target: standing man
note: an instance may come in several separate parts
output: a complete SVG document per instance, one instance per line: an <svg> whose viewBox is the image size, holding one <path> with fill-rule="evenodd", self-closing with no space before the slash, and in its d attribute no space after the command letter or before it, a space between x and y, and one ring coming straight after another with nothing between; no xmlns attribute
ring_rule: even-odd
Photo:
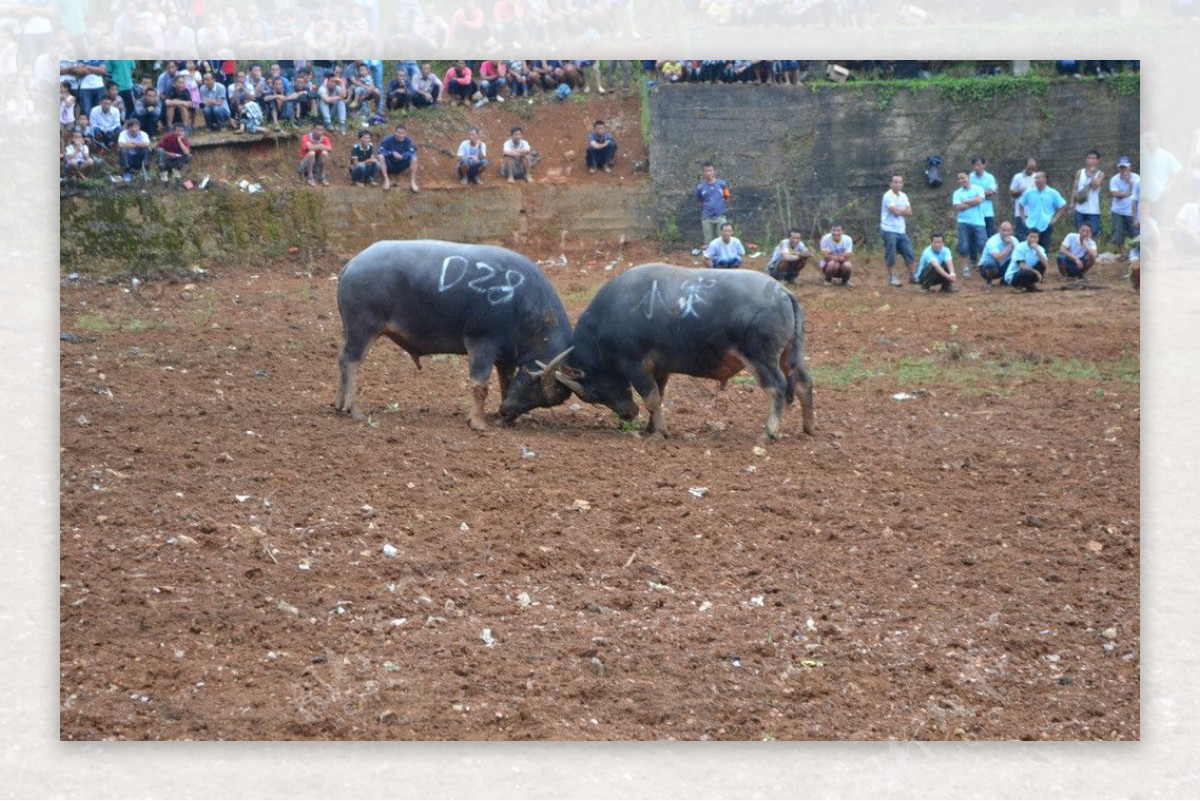
<svg viewBox="0 0 1200 801"><path fill-rule="evenodd" d="M707 161L702 164L703 179L693 191L693 198L701 207L701 222L704 241L709 242L716 238L721 226L727 222L727 211L730 191L726 181L717 178L714 165Z"/></svg>
<svg viewBox="0 0 1200 801"><path fill-rule="evenodd" d="M611 173L617 145L612 135L606 131L604 120L596 120L588 137L586 152L586 158L589 174L594 174L597 170L602 168L606 173Z"/></svg>
<svg viewBox="0 0 1200 801"><path fill-rule="evenodd" d="M383 190L391 190L390 176L401 174L409 169L411 191L415 193L419 191L417 183L418 161L414 142L408 134L404 124L397 124L392 135L385 137L380 144L378 158L382 161L383 183Z"/></svg>
<svg viewBox="0 0 1200 801"><path fill-rule="evenodd" d="M994 176L986 170L986 158L977 155L971 159L972 169L969 178L970 184L983 188L985 197L982 207L986 237L990 237L996 233L996 224L993 200L998 190L998 185ZM964 270L964 275L968 274Z"/></svg>
<svg viewBox="0 0 1200 801"><path fill-rule="evenodd" d="M469 182L477 184L483 184L483 175L489 163L486 152L486 144L480 140L478 128L472 127L468 131L468 138L460 143L457 153L458 161L457 170L461 184L465 185Z"/></svg>
<svg viewBox="0 0 1200 801"><path fill-rule="evenodd" d="M1086 223L1097 238L1100 236L1101 226L1100 191L1104 184L1104 173L1099 167L1100 153L1092 148L1085 156L1085 166L1076 173L1069 194L1068 209L1073 212L1076 230Z"/></svg>
<svg viewBox="0 0 1200 801"><path fill-rule="evenodd" d="M732 236L733 227L731 223L726 222L721 225L719 237L714 238L703 253L708 267L716 269L733 269L740 268L746 252L744 247L740 240Z"/></svg>
<svg viewBox="0 0 1200 801"><path fill-rule="evenodd" d="M844 234L842 224L835 223L831 228L830 232L824 235L820 241L819 246L822 256L820 266L826 284L831 284L835 278L841 279L841 286L851 287L851 274L853 266L851 257L853 246L852 238Z"/></svg>
<svg viewBox="0 0 1200 801"><path fill-rule="evenodd" d="M1039 243L1039 233L1035 230L1029 230L1025 240L1016 246L1003 280L1015 289L1028 292L1041 292L1040 284L1048 267L1046 252Z"/></svg>
<svg viewBox="0 0 1200 801"><path fill-rule="evenodd" d="M969 277L972 266L976 264L984 249L988 236L984 222L983 205L986 200L985 190L980 186L971 184L967 172L958 172L957 177L958 187L952 195L952 204L957 213L956 219L957 225L958 254L968 260L962 270L963 277Z"/></svg>
<svg viewBox="0 0 1200 801"><path fill-rule="evenodd" d="M1118 173L1109 181L1109 192L1111 199L1111 221L1112 229L1111 242L1117 245L1121 259L1126 260L1125 240L1138 236L1134 220L1134 198L1140 188L1140 176L1132 171L1130 160L1126 155L1118 159Z"/></svg>
<svg viewBox="0 0 1200 801"><path fill-rule="evenodd" d="M1018 241L1013 234L1013 226L1011 222L1005 221L1000 224L998 232L988 239L984 247L984 252L978 266L980 275L985 280L987 288L993 286L993 281L1003 279Z"/></svg>
<svg viewBox="0 0 1200 801"><path fill-rule="evenodd" d="M1030 156L1023 171L1016 173L1010 183L1010 194L1014 202L1013 215L1015 234L1019 240L1024 240L1026 231L1024 219L1025 215L1020 199L1024 192L1034 186L1034 176L1037 170L1037 160Z"/></svg>
<svg viewBox="0 0 1200 801"><path fill-rule="evenodd" d="M953 287L957 281L950 251L944 244L944 237L942 233L936 232L931 235L931 244L923 251L918 267L922 289L928 292L936 285L940 287L940 291L948 293L954 291Z"/></svg>
<svg viewBox="0 0 1200 801"><path fill-rule="evenodd" d="M518 169L526 182L533 183L531 172L531 157L532 151L530 143L523 139L523 129L519 126L515 126L510 130L511 138L505 142L502 148L502 155L508 182L513 182L518 175Z"/></svg>
<svg viewBox="0 0 1200 801"><path fill-rule="evenodd" d="M894 273L894 267L897 251L903 257L910 282L916 283L918 279L914 271L914 254L911 241L906 231L906 218L912 216L912 209L907 194L903 192L903 176L895 175L891 178L889 190L882 195L880 227L885 247L885 263L888 275L889 285L896 287L902 286L902 282Z"/></svg>
<svg viewBox="0 0 1200 801"><path fill-rule="evenodd" d="M1053 227L1065 211L1066 201L1057 190L1047 185L1047 179L1044 171L1037 171L1034 176L1034 186L1021 195L1020 201L1025 213L1025 227L1027 232L1038 231L1040 247L1051 247Z"/></svg>

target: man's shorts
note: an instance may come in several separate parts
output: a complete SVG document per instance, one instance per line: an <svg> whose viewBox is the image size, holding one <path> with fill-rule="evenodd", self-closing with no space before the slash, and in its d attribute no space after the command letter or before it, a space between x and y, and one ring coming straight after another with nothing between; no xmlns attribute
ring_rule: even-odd
<svg viewBox="0 0 1200 801"><path fill-rule="evenodd" d="M411 158L393 159L385 157L385 164L388 175L394 175L402 173L410 167L411 163Z"/></svg>

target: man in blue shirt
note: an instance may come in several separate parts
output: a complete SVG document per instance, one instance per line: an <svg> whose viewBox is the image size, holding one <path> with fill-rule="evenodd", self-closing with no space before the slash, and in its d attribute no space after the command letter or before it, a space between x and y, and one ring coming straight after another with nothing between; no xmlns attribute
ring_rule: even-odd
<svg viewBox="0 0 1200 801"><path fill-rule="evenodd" d="M959 188L955 190L952 196L952 204L957 213L958 255L968 259L961 272L965 278L970 276L971 266L975 264L982 253L988 237L984 222L983 205L986 200L984 189L977 185L971 185L967 172L958 172L957 177Z"/></svg>
<svg viewBox="0 0 1200 801"><path fill-rule="evenodd" d="M704 256L709 267L719 269L727 269L740 268L746 251L740 240L732 236L733 226L727 222L721 225L719 237L713 239L704 252Z"/></svg>
<svg viewBox="0 0 1200 801"><path fill-rule="evenodd" d="M1042 247L1051 247L1053 226L1063 214L1067 204L1062 195L1055 189L1048 186L1045 171L1039 171L1034 174L1034 184L1021 195L1020 202L1025 214L1025 224L1027 231L1036 231L1039 235L1039 241Z"/></svg>
<svg viewBox="0 0 1200 801"><path fill-rule="evenodd" d="M1025 241L1018 244L1015 248L1004 276L1004 282L1020 291L1035 292L1043 291L1039 285L1048 267L1046 252L1039 243L1039 233L1035 230L1029 230Z"/></svg>
<svg viewBox="0 0 1200 801"><path fill-rule="evenodd" d="M725 181L717 178L714 165L709 161L702 164L703 179L697 186L693 194L694 200L701 205L701 222L704 241L709 242L716 238L720 229L726 222L727 205L730 195L729 188Z"/></svg>
<svg viewBox="0 0 1200 801"><path fill-rule="evenodd" d="M419 191L416 178L418 169L418 159L413 141L407 133L406 126L402 124L397 124L392 135L385 137L379 145L379 157L382 161L383 190L391 190L390 176L401 174L406 170L410 170L410 188L415 193Z"/></svg>
<svg viewBox="0 0 1200 801"><path fill-rule="evenodd" d="M918 272L920 284L925 291L931 291L936 284L942 292L952 292L957 279L955 274L950 250L944 246L944 235L938 231L931 235L931 243L923 252L919 261Z"/></svg>
<svg viewBox="0 0 1200 801"><path fill-rule="evenodd" d="M604 120L596 120L593 127L593 131L589 133L586 152L586 158L589 174L595 174L599 168L609 174L612 170L611 165L614 159L617 146L612 135L606 131Z"/></svg>
<svg viewBox="0 0 1200 801"><path fill-rule="evenodd" d="M991 173L986 171L986 159L981 156L974 156L971 161L972 169L969 178L971 184L983 188L985 195L985 202L981 205L986 233L989 238L995 234L997 229L996 225L993 199L998 189L998 184L995 178Z"/></svg>

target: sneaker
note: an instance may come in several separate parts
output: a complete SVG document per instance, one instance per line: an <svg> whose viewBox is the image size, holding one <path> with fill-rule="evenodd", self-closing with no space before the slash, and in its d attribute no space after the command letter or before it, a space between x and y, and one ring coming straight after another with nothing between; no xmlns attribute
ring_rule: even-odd
<svg viewBox="0 0 1200 801"><path fill-rule="evenodd" d="M166 183L169 181L169 171L160 171L159 174L161 182Z"/></svg>
<svg viewBox="0 0 1200 801"><path fill-rule="evenodd" d="M498 94L495 98L496 102L500 103L504 103L505 101L504 97L499 95Z"/></svg>
<svg viewBox="0 0 1200 801"><path fill-rule="evenodd" d="M330 184L329 180L326 176L322 176L320 180L322 185L325 186L329 186Z"/></svg>
<svg viewBox="0 0 1200 801"><path fill-rule="evenodd" d="M969 265L963 267L962 273L962 277L967 278L971 277L971 269Z"/></svg>
<svg viewBox="0 0 1200 801"><path fill-rule="evenodd" d="M375 178L371 177L367 179L367 183L372 186L378 185L377 184L377 182Z"/></svg>
<svg viewBox="0 0 1200 801"><path fill-rule="evenodd" d="M898 287L902 286L902 282L900 280L897 276L894 275L889 278L889 284L894 287Z"/></svg>
<svg viewBox="0 0 1200 801"><path fill-rule="evenodd" d="M514 182L514 177L510 175L507 179L508 182Z"/></svg>
<svg viewBox="0 0 1200 801"><path fill-rule="evenodd" d="M459 183L463 185L464 185L468 184L468 178L465 176L461 176L460 179Z"/></svg>
<svg viewBox="0 0 1200 801"><path fill-rule="evenodd" d="M589 167L589 174L594 174L597 172L597 168L593 167Z"/></svg>
<svg viewBox="0 0 1200 801"><path fill-rule="evenodd" d="M841 286L849 288L853 286L850 278L846 278L842 280Z"/></svg>
<svg viewBox="0 0 1200 801"><path fill-rule="evenodd" d="M832 285L832 281L833 281L832 277L831 277L827 275L825 276L824 277L824 283L827 285Z"/></svg>
<svg viewBox="0 0 1200 801"><path fill-rule="evenodd" d="M606 164L603 169L606 173L610 173L613 171L612 170L611 166Z"/></svg>
<svg viewBox="0 0 1200 801"><path fill-rule="evenodd" d="M914 284L918 284L920 283L919 278L915 275L910 275L909 279L909 283Z"/></svg>
<svg viewBox="0 0 1200 801"><path fill-rule="evenodd" d="M482 185L483 183L483 179L481 176L477 176L474 180L475 185Z"/></svg>
<svg viewBox="0 0 1200 801"><path fill-rule="evenodd" d="M123 173L122 177L122 181L127 183L132 181L132 177L131 173L127 171Z"/></svg>
<svg viewBox="0 0 1200 801"><path fill-rule="evenodd" d="M315 181L313 177L310 176L306 178L306 182L308 186L316 186Z"/></svg>
<svg viewBox="0 0 1200 801"><path fill-rule="evenodd" d="M528 183L532 183L535 181L534 180L531 175L527 174L525 177L525 181Z"/></svg>

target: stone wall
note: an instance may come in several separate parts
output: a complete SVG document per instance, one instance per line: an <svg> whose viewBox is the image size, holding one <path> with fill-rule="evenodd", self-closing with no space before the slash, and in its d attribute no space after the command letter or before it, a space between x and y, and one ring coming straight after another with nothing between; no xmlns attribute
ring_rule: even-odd
<svg viewBox="0 0 1200 801"><path fill-rule="evenodd" d="M902 174L914 208L915 243L936 228L954 231L954 217L949 201L957 169L968 169L971 155L984 155L1005 196L996 213L1003 219L1012 213L1006 185L1032 155L1062 193L1089 148L1100 149L1105 173L1112 176L1119 154L1138 158L1139 97L1097 81L1049 82L1040 96L1013 88L1014 97L978 102L963 101L934 84L821 85L817 87L672 85L650 89L651 175L661 232L678 235L685 245L701 245L698 205L689 196L699 179L701 163L709 159L732 188L732 218L737 236L765 245L784 237L787 227L797 225L811 242L835 219L842 221L851 235L877 247L880 199L892 174ZM928 155L943 155L943 186L928 189L923 175Z"/></svg>
<svg viewBox="0 0 1200 801"><path fill-rule="evenodd" d="M501 184L480 189L427 189L416 195L403 190L404 182L389 194L338 187L314 191L295 189L249 194L221 184L199 191L125 188L62 198L60 206L60 260L62 272L150 275L200 266L251 264L260 259L280 257L296 246L307 254L329 252L346 259L379 239L430 238L501 243L518 249L536 231L543 237L644 238L654 235L655 225L648 204L647 181L629 187L537 185L534 189Z"/></svg>

